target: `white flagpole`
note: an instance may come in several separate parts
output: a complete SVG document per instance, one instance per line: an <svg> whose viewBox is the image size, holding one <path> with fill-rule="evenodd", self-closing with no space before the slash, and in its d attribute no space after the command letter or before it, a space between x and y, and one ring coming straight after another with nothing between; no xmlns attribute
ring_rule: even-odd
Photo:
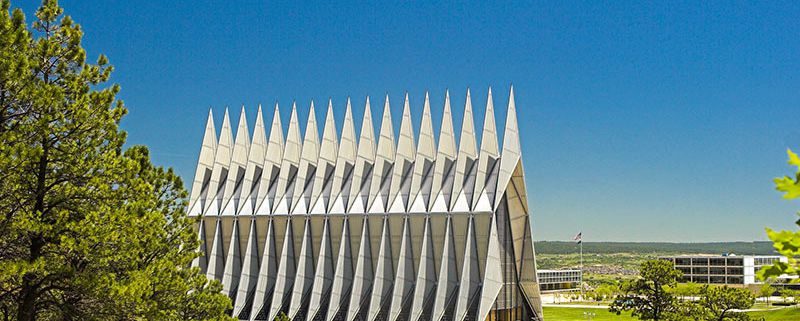
<svg viewBox="0 0 800 321"><path fill-rule="evenodd" d="M581 234L581 239L579 240L580 254L580 282L581 300L584 300L583 276L583 259L582 240L582 236Z"/></svg>

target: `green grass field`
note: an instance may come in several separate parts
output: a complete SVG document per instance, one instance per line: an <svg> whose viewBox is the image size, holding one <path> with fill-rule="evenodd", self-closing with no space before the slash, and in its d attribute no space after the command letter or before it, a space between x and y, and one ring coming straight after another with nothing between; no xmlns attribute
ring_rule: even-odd
<svg viewBox="0 0 800 321"><path fill-rule="evenodd" d="M588 316L584 315L584 312L593 313L596 315L591 316L591 320L595 321L619 321L636 320L628 314L617 315L605 309L593 308L573 308L551 307L543 307L544 319L547 321L584 321L588 320Z"/></svg>
<svg viewBox="0 0 800 321"><path fill-rule="evenodd" d="M544 307L544 316L546 321L585 321L589 320L587 315L583 312L594 313L590 320L597 321L621 321L638 320L627 314L616 315L604 309L576 308L556 307ZM800 308L789 308L785 309L761 312L750 312L751 320L758 321L763 317L765 321L795 321L800 320Z"/></svg>
<svg viewBox="0 0 800 321"><path fill-rule="evenodd" d="M795 321L800 320L800 308L794 307L796 308L789 308L778 310L763 312L750 312L751 320L759 320L763 317L767 321Z"/></svg>

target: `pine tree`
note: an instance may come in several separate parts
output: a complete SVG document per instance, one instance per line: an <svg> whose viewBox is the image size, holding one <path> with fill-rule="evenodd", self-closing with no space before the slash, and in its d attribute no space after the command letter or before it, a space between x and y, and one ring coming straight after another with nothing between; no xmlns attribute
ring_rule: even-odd
<svg viewBox="0 0 800 321"><path fill-rule="evenodd" d="M21 9L10 10L10 0L0 0L0 158L0 319L9 320L204 320L230 319L224 314L231 302L221 292L219 282L210 282L195 268L189 268L191 260L197 256L198 241L191 227L196 222L185 215L186 193L180 179L172 170L153 166L146 147L136 146L124 150L126 135L118 126L127 109L116 96L121 87L107 84L112 68L105 56L100 55L95 64L87 62L81 43L83 30L66 15L55 0L45 0L35 14L36 18L29 29Z"/></svg>

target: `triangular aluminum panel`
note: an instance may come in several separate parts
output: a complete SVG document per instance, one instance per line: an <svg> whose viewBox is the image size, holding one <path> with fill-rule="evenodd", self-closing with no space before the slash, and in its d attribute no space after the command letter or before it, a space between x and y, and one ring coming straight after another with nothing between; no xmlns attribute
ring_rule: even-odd
<svg viewBox="0 0 800 321"><path fill-rule="evenodd" d="M392 169L394 162L395 152L394 132L392 122L391 112L388 95L386 95L380 131L374 163L370 190L370 195L367 207L373 212L373 204L378 203L375 208L374 212L379 213L385 212L388 206L390 187L392 176ZM375 202L376 199L380 199L380 202Z"/></svg>
<svg viewBox="0 0 800 321"><path fill-rule="evenodd" d="M353 176L350 193L351 197L349 201L348 208L356 208L361 210L353 212L351 209L350 213L363 213L366 208L369 197L370 189L371 174L375 159L375 140L369 97L367 97L366 102L360 137L358 145L358 151ZM354 206L357 201L362 204L358 207Z"/></svg>
<svg viewBox="0 0 800 321"><path fill-rule="evenodd" d="M204 220L201 219L198 224L198 239L200 244L198 248L199 256L194 259L192 263L192 267L196 267L200 269L200 273L206 273L208 266L208 254L206 244L206 235L205 231Z"/></svg>
<svg viewBox="0 0 800 321"><path fill-rule="evenodd" d="M452 197L449 208L454 208L459 195L463 190L465 199L472 200L473 188L474 183L470 184L469 175L477 164L478 154L474 125L474 120L471 101L470 91L467 89L467 94L461 132L460 138L459 149L456 164L456 168L452 193ZM466 204L468 208L470 204Z"/></svg>
<svg viewBox="0 0 800 321"><path fill-rule="evenodd" d="M384 217L383 222L383 229L380 243L380 247L377 259L377 264L375 274L375 279L373 283L373 288L371 296L371 301L368 316L368 320L374 320L381 311L386 303L390 302L394 276L392 257L392 248L391 243L392 239L388 217Z"/></svg>
<svg viewBox="0 0 800 321"><path fill-rule="evenodd" d="M433 175L433 165L436 155L436 145L433 130L429 99L428 93L426 92L421 123L420 132L415 159L410 194L412 198L409 200L410 212L426 212L431 192L430 187L430 181ZM420 202L423 206L423 210L418 210Z"/></svg>
<svg viewBox="0 0 800 321"><path fill-rule="evenodd" d="M241 274L241 256L239 234L238 220L234 219L233 222L224 271L224 274L222 279L223 291L233 302L235 300L236 291L238 287Z"/></svg>
<svg viewBox="0 0 800 321"><path fill-rule="evenodd" d="M451 195L453 188L453 181L448 177L455 174L451 173L457 156L456 151L455 138L452 120L452 115L450 105L449 91L446 93L437 153L431 191L433 195L442 195L446 203L445 207L449 206ZM429 204L429 209L433 205Z"/></svg>
<svg viewBox="0 0 800 321"><path fill-rule="evenodd" d="M481 295L478 313L475 320L486 320L490 310L494 303L503 285L502 265L500 243L498 238L497 223L497 218L493 215L490 228L489 241L484 271L485 271L481 291Z"/></svg>
<svg viewBox="0 0 800 321"><path fill-rule="evenodd" d="M467 233L467 240L461 272L461 277L458 294L455 316L455 320L462 320L466 318L471 301L475 295L481 283L479 261L477 249L477 242L475 234L475 224L473 218L470 217Z"/></svg>
<svg viewBox="0 0 800 321"><path fill-rule="evenodd" d="M293 320L297 319L297 313L301 310L305 297L310 296L310 292L314 279L314 263L312 245L313 240L311 234L311 219L305 219L305 225L297 267L297 273L295 277L295 282L287 316Z"/></svg>
<svg viewBox="0 0 800 321"><path fill-rule="evenodd" d="M328 213L345 213L349 204L350 194L356 160L357 150L353 118L350 101L348 97L342 131L342 135L340 141L334 173L333 184L331 187L331 196L333 197L328 208Z"/></svg>
<svg viewBox="0 0 800 321"><path fill-rule="evenodd" d="M190 203L188 207L188 214L191 216L198 216L202 214L203 210L203 204L206 200L210 183L212 173L215 161L215 153L217 144L216 131L214 125L213 114L210 109L197 164L195 177L191 188Z"/></svg>
<svg viewBox="0 0 800 321"><path fill-rule="evenodd" d="M511 179L514 171L520 161L521 155L521 151L519 137L519 130L514 99L514 92L512 87L510 92L504 136L502 153L500 163L497 185L499 190L496 192L494 205L496 208L505 191L499 189L506 187Z"/></svg>
<svg viewBox="0 0 800 321"><path fill-rule="evenodd" d="M314 204L310 213L313 214L322 214L326 213L330 200L334 195L331 194L333 187L333 183L336 169L338 146L338 141L335 121L333 113L332 102L329 100L325 123L323 130L323 136L319 154L311 199Z"/></svg>
<svg viewBox="0 0 800 321"><path fill-rule="evenodd" d="M286 227L286 232L284 235L283 248L281 252L280 262L277 273L275 289L273 293L267 320L274 320L280 311L284 303L290 298L295 280L296 273L293 230L292 225L292 220L288 219Z"/></svg>
<svg viewBox="0 0 800 321"><path fill-rule="evenodd" d="M469 204L465 195L465 192L466 191L462 190L457 198L455 198L455 201L451 210L451 212L456 213L466 213L470 211Z"/></svg>
<svg viewBox="0 0 800 321"><path fill-rule="evenodd" d="M413 288L415 282L413 254L412 251L412 243L409 218L405 216L403 226L402 239L399 252L400 252L397 268L397 276L395 280L390 311L388 320L397 320L403 308L409 300L412 300Z"/></svg>
<svg viewBox="0 0 800 321"><path fill-rule="evenodd" d="M240 196L242 192L244 179L246 175L246 170L248 162L249 147L250 143L249 132L244 105L242 108L231 158L227 177L226 188L223 197L223 206L221 215L231 216L238 214Z"/></svg>
<svg viewBox="0 0 800 321"><path fill-rule="evenodd" d="M445 238L442 255L442 261L440 267L433 312L432 314L433 320L440 320L444 315L446 309L454 298L454 291L458 285L458 268L455 256L456 254L451 218L448 216Z"/></svg>
<svg viewBox="0 0 800 321"><path fill-rule="evenodd" d="M401 213L405 212L405 205L403 204L403 200L401 195L397 195L391 205L388 211L390 213Z"/></svg>
<svg viewBox="0 0 800 321"><path fill-rule="evenodd" d="M254 215L258 202L259 189L268 187L260 185L262 176L264 173L264 165L267 149L267 143L261 105L258 106L252 141L249 148L247 167L245 172L246 174L242 183L238 213L240 215Z"/></svg>
<svg viewBox="0 0 800 321"><path fill-rule="evenodd" d="M250 307L247 306L249 302L253 302L249 298L255 295L255 290L259 275L259 256L258 247L257 224L255 219L251 219L247 244L245 250L245 254L242 266L242 273L238 285L236 298L234 302L233 316L237 316L241 319L249 319Z"/></svg>
<svg viewBox="0 0 800 321"><path fill-rule="evenodd" d="M281 197L275 200L281 199L273 205L273 213L287 213L290 209L295 195L293 195L294 190L294 186L297 182L296 178L299 170L302 150L301 139L296 104L293 104L283 157L280 167L280 173L278 177L277 195Z"/></svg>
<svg viewBox="0 0 800 321"><path fill-rule="evenodd" d="M278 260L277 253L274 226L271 219L268 223L267 231L265 237L265 243L259 269L252 308L250 314L250 320L253 320L261 311L269 308L267 305L271 303L267 301L268 297L268 293L272 293L276 282Z"/></svg>
<svg viewBox="0 0 800 321"><path fill-rule="evenodd" d="M305 139L303 144L299 168L294 188L293 213L304 214L308 213L307 209L311 206L312 195L314 177L319 157L319 147L320 149L319 135L313 101L312 102L310 108L305 134ZM302 210L296 211L294 209L299 207L297 204L302 202Z"/></svg>
<svg viewBox="0 0 800 321"><path fill-rule="evenodd" d="M342 308L346 311L347 307L342 307L343 302L347 302L352 284L353 278L352 251L351 247L349 226L347 217L345 217L342 227L342 233L341 240L336 262L335 275L333 282L330 301L326 321L332 321Z"/></svg>
<svg viewBox="0 0 800 321"><path fill-rule="evenodd" d="M277 192L277 182L281 164L283 159L284 143L283 129L281 123L279 108L277 102L274 109L273 119L271 125L269 140L263 166L263 171L259 185L263 187L259 189L256 199L259 203L256 207L256 215L266 215L272 213L273 203L274 205Z"/></svg>
<svg viewBox="0 0 800 321"><path fill-rule="evenodd" d="M320 246L313 285L311 295L309 307L309 311L307 319L313 319L320 311L323 301L330 300L330 295L326 296L330 289L334 278L333 274L334 270L331 244L330 227L330 223L327 218L324 222L322 238L320 240Z"/></svg>
<svg viewBox="0 0 800 321"><path fill-rule="evenodd" d="M351 295L349 309L347 315L350 321L354 320L361 308L368 308L365 305L372 287L372 283L374 274L372 265L371 242L369 225L366 216L364 216L361 237L361 243L359 247L358 260L357 258L355 273Z"/></svg>
<svg viewBox="0 0 800 321"><path fill-rule="evenodd" d="M224 195L227 179L233 145L233 141L229 117L227 108L226 108L223 120L219 141L216 148L214 165L211 178L209 181L209 189L208 193L209 198L206 203L206 208L203 214L207 216L218 215L222 205L222 199Z"/></svg>
<svg viewBox="0 0 800 321"><path fill-rule="evenodd" d="M420 257L418 272L414 292L414 299L412 305L410 320L418 320L425 311L423 311L430 301L435 299L431 296L435 294L436 282L435 257L433 240L431 230L430 218L427 218L425 222L423 242Z"/></svg>
<svg viewBox="0 0 800 321"><path fill-rule="evenodd" d="M499 149L498 145L496 127L491 88L489 88L481 141L481 147L475 181L474 193L472 203L472 208L476 209L479 207L483 208L482 202L488 202L490 208L489 211L493 210L494 195L497 187L495 180L490 180L490 176L496 172L498 164L496 164L499 157Z"/></svg>
<svg viewBox="0 0 800 321"><path fill-rule="evenodd" d="M224 249L222 229L222 222L217 218L215 228L214 237L211 250L209 257L208 268L206 274L207 278L211 280L217 280L221 281L224 273L224 262L225 258L223 250Z"/></svg>
<svg viewBox="0 0 800 321"><path fill-rule="evenodd" d="M390 212L403 212L410 204L405 203L410 199L410 187L413 175L413 164L415 156L415 142L413 126L410 112L410 108L408 94L406 93L405 98L399 136L392 174L389 197L386 199L390 202ZM397 210L400 208L404 210Z"/></svg>

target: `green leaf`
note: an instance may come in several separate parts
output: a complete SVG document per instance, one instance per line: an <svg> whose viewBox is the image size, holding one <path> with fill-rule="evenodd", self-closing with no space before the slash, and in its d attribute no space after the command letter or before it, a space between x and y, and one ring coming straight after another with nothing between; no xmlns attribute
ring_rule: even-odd
<svg viewBox="0 0 800 321"><path fill-rule="evenodd" d="M800 167L800 157L796 154L790 149L787 149L787 153L789 158L788 163L788 164Z"/></svg>

